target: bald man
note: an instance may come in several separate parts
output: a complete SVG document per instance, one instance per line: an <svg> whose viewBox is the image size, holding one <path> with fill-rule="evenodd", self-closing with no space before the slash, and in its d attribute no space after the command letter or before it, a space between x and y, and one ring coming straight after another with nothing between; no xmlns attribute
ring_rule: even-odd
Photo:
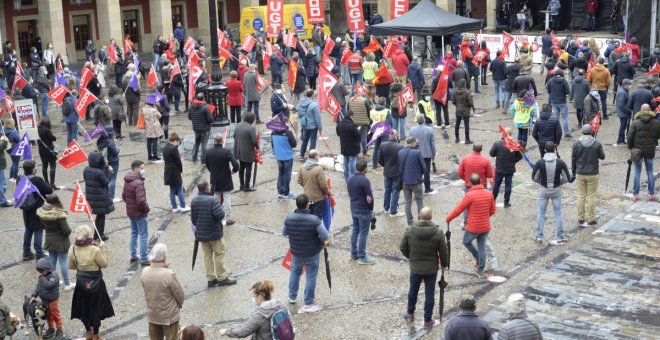
<svg viewBox="0 0 660 340"><path fill-rule="evenodd" d="M407 311L404 317L408 322L414 322L414 313L419 289L422 282L425 284L424 327L429 328L439 325L439 321L432 319L434 304L434 292L439 268L438 257L443 268L445 268L448 260L448 250L444 235L440 227L432 222L432 210L428 207L423 207L419 213L419 219L406 229L400 243L400 249L403 255L410 260L410 286L408 294L408 302Z"/></svg>

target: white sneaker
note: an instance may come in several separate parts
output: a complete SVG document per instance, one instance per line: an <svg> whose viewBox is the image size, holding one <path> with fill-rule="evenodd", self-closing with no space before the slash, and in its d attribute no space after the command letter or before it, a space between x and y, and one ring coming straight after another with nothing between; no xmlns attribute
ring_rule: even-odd
<svg viewBox="0 0 660 340"><path fill-rule="evenodd" d="M9 182L16 183L16 179L12 178L9 178L8 180Z"/></svg>
<svg viewBox="0 0 660 340"><path fill-rule="evenodd" d="M72 282L71 281L69 285L64 285L64 289L65 291L69 291L75 288L75 284L76 283Z"/></svg>
<svg viewBox="0 0 660 340"><path fill-rule="evenodd" d="M114 203L118 203L122 201L122 200L123 199L119 198L116 197L112 199L113 204Z"/></svg>
<svg viewBox="0 0 660 340"><path fill-rule="evenodd" d="M321 306L317 305L309 305L311 306L304 305L299 311L299 313L314 313L318 312L322 309Z"/></svg>
<svg viewBox="0 0 660 340"><path fill-rule="evenodd" d="M398 211L400 212L398 212L395 214L389 214L390 217L401 217L405 216L405 213Z"/></svg>
<svg viewBox="0 0 660 340"><path fill-rule="evenodd" d="M180 208L179 207L179 212L187 212L191 210L192 209L188 206Z"/></svg>
<svg viewBox="0 0 660 340"><path fill-rule="evenodd" d="M173 208L172 211L173 213L177 213L181 211L180 208Z"/></svg>

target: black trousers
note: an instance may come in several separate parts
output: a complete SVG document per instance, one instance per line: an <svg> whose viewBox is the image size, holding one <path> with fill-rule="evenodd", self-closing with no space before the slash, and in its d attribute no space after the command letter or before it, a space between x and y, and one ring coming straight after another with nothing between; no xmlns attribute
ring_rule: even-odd
<svg viewBox="0 0 660 340"><path fill-rule="evenodd" d="M465 139L466 141L470 139L469 136L469 119L470 117L457 116L456 118L455 131L456 140L459 140L459 132L461 120L465 123Z"/></svg>
<svg viewBox="0 0 660 340"><path fill-rule="evenodd" d="M232 123L240 123L241 121L241 107L240 105L238 106L230 106L230 119Z"/></svg>
<svg viewBox="0 0 660 340"><path fill-rule="evenodd" d="M250 186L250 182L252 174L252 169L253 163L251 162L246 162L240 161L239 172L239 176L240 188L242 189L249 188Z"/></svg>
<svg viewBox="0 0 660 340"><path fill-rule="evenodd" d="M117 138L122 137L123 137L121 133L122 121L120 120L114 120L112 121L114 130Z"/></svg>
<svg viewBox="0 0 660 340"><path fill-rule="evenodd" d="M99 234L103 236L104 235L105 223L105 219L106 215L104 214L97 214L95 220L96 227L98 231L98 234L94 232L94 239L97 240L99 239Z"/></svg>
<svg viewBox="0 0 660 340"><path fill-rule="evenodd" d="M56 160L51 160L53 161L43 161L42 167L42 172L43 178L47 184L49 184L53 187L55 186L56 164ZM47 177L49 165L50 167L50 182L48 175Z"/></svg>

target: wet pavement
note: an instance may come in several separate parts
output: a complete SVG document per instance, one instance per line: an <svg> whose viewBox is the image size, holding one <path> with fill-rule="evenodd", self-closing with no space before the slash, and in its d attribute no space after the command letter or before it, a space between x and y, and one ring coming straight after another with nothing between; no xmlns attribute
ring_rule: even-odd
<svg viewBox="0 0 660 340"><path fill-rule="evenodd" d="M642 290L657 290L657 267L628 254L643 254L657 263L657 231L645 235L611 227L606 222L626 211L633 204L624 194L627 148L610 145L615 141L618 121L611 119L603 123L598 139L605 144L606 160L601 163L601 178L597 201L597 215L604 232L591 236L593 229L583 230L576 226L576 189L574 183L564 186L564 227L569 243L559 247L546 243L555 234L551 208L545 228L546 241L538 245L533 239L536 217L537 185L531 181L531 169L523 162L518 163L510 209L501 208L501 199L492 221L493 229L489 236L496 252L502 275L509 279L505 284L493 284L475 277L470 254L461 244L462 234L458 222L452 223L452 254L443 322L456 313L455 304L461 294L471 293L478 297L478 312L485 315L495 330L502 317L501 300L513 292L522 291L531 299L543 302L529 302L530 309L547 311L548 332L556 338L566 338L567 333L549 332L573 323L576 317L568 312L570 297L579 298L579 293L569 294L568 287L593 292L597 280L602 280L600 287L609 289L618 283L617 294ZM237 224L225 228L226 266L239 281L235 286L207 289L201 252L193 271L191 265L193 238L188 214L172 214L169 200L169 188L163 185L163 163L146 164L146 189L151 211L149 218L150 246L160 241L168 245L170 266L178 276L187 296L181 314L181 324L203 324L208 339L219 339L218 329L240 325L252 309L248 289L258 280L273 279L275 287L274 299L287 302L288 271L280 265L289 244L281 234L282 221L295 207L294 200L278 200L276 191L277 167L268 144L269 139L265 125L256 125L262 135L265 164L259 166L255 193L234 193L232 214ZM404 217L385 217L382 211L383 183L381 174L370 170L368 174L375 192L377 228L369 234L368 253L378 262L373 266L361 266L349 260L351 221L347 192L340 172L325 171L332 182L337 205L332 228L332 243L329 250L332 273L332 291L325 280L325 264L320 264L315 301L324 309L316 314L296 314L302 302L302 286L297 306L291 306L294 326L300 339L434 339L442 337L442 325L429 332L407 325L402 317L406 307L409 265L398 249L399 240L406 226ZM138 284L139 266L129 264L129 223L123 202L115 205L116 211L106 217L110 265L103 273L117 316L103 321L102 332L110 339L146 338L148 330L142 286ZM21 262L23 223L18 209L0 209L0 278L5 288L3 299L14 312L19 311L23 295L31 293L37 277L33 262ZM453 142L453 126L446 140L436 128L438 176L432 176L437 195L425 196L425 205L432 207L436 223L445 229L444 217L462 197L462 183L455 177L459 159L471 152L471 147ZM606 333L604 329L639 330L638 338L652 333L653 317L657 317L657 297L630 302L630 311L620 306L607 313L607 327L594 330L594 337L627 337L626 331ZM481 87L482 93L474 98L478 116L471 119L471 137L475 142L484 144L484 156L499 136L497 124L512 125L512 118L494 107L493 85ZM193 135L190 122L185 115L171 117L169 130L184 136L184 183L187 203L196 195L196 182L210 177L202 165L190 160ZM124 127L122 146L116 197L121 195L124 177L134 159L146 160L146 144L142 130ZM70 169L58 168L56 183L68 187L57 192L65 206L70 201L75 181L82 181L83 165ZM333 123L328 114L323 114L324 133L328 146L320 139L316 147L324 154L338 153L339 145ZM72 293L62 291L61 303L66 333L73 336L83 335L82 323L69 319ZM59 140L66 139L59 111L51 104L55 133ZM264 94L260 103L262 121L269 116L269 94ZM564 138L558 152L565 160L570 158L570 141ZM587 318L600 308L607 311L606 305L597 304L594 312L574 309L585 315L581 323L598 324ZM73 227L89 223L84 215L70 215L69 222ZM293 193L302 192L295 180L300 164L296 158L291 186ZM539 158L537 146L530 138L529 154L534 161ZM555 306L544 301L556 302L555 287L568 292ZM635 238L646 240L645 247L624 251L636 244ZM655 203L637 203L648 208L647 216L659 206ZM419 322L422 314L423 292L418 303L416 317ZM91 152L96 146L92 143L84 143L85 152ZM596 253L605 258L617 257L610 261L588 257ZM580 322L567 334L580 334ZM8 195L13 193L16 184L8 183ZM571 108L571 126L577 121ZM588 270L581 261L593 262ZM541 89L542 78L536 74L537 83ZM554 286L541 286L545 282L553 282ZM630 266L629 271L622 269L624 263ZM411 127L413 117L409 117L407 126ZM91 131L91 124L82 123ZM570 274L576 279L565 280ZM588 302L601 299L594 296ZM454 122L452 105L450 114Z"/></svg>

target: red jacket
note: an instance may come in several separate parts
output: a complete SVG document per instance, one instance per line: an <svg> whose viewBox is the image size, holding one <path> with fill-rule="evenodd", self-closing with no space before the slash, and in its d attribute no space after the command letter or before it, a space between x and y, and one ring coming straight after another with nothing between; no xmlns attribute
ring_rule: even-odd
<svg viewBox="0 0 660 340"><path fill-rule="evenodd" d="M598 11L599 7L599 1L597 0L586 0L586 5L587 13L595 13Z"/></svg>
<svg viewBox="0 0 660 340"><path fill-rule="evenodd" d="M237 71L238 75L238 80L242 82L244 77L244 74L248 72L249 70L250 69L246 66L242 64L239 64Z"/></svg>
<svg viewBox="0 0 660 340"><path fill-rule="evenodd" d="M463 158L459 165L458 176L464 180L465 184L468 188L472 186L469 179L472 173L476 173L480 175L481 179L481 184L485 185L488 178L494 178L494 172L490 161L488 158L481 156L481 154L477 152L473 152L473 153Z"/></svg>
<svg viewBox="0 0 660 340"><path fill-rule="evenodd" d="M490 223L490 218L496 211L495 201L492 192L489 190L485 189L483 185L474 185L466 194L459 203L446 218L446 222L449 223L466 209L468 214L465 230L471 233L480 234L489 232L491 228Z"/></svg>
<svg viewBox="0 0 660 340"><path fill-rule="evenodd" d="M228 106L241 106L244 102L242 94L244 90L244 87L241 81L232 78L227 81L226 84L228 91Z"/></svg>
<svg viewBox="0 0 660 340"><path fill-rule="evenodd" d="M397 49L394 54L392 59L393 59L395 74L400 76L403 75L407 75L407 70L408 66L410 63L407 56L401 49Z"/></svg>
<svg viewBox="0 0 660 340"><path fill-rule="evenodd" d="M126 174L124 179L125 183L123 190L122 198L125 202L128 218L146 218L150 210L146 197L146 193L144 185L144 179L138 174L132 171L131 171Z"/></svg>

